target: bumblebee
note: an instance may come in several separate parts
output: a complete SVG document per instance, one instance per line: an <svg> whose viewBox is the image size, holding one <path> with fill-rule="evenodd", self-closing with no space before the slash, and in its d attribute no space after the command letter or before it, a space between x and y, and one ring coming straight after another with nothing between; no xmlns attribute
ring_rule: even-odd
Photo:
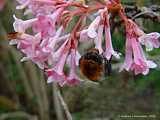
<svg viewBox="0 0 160 120"><path fill-rule="evenodd" d="M101 54L100 55L98 49L94 48L93 48L89 50L80 58L79 63L79 65L81 73L85 76L90 80L96 82L98 82L103 74L109 74L111 71L111 66L110 61L107 61L105 57Z"/></svg>

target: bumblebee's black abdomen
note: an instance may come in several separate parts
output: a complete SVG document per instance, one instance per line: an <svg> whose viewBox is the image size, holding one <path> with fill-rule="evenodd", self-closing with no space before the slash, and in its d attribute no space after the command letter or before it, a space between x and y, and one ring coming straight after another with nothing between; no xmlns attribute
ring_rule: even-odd
<svg viewBox="0 0 160 120"><path fill-rule="evenodd" d="M89 51L80 58L79 62L81 73L87 77L89 79L95 81L99 80L103 72L103 58L94 48L94 52L93 50L91 51Z"/></svg>
<svg viewBox="0 0 160 120"><path fill-rule="evenodd" d="M95 81L99 80L102 75L102 74L106 76L106 75L110 75L112 70L111 61L111 59L109 60L106 59L105 56L104 57L101 53L100 55L98 49L94 48L93 48L91 49L84 54L80 59L79 62L79 66L82 74L88 78L89 79L93 81Z"/></svg>
<svg viewBox="0 0 160 120"><path fill-rule="evenodd" d="M89 79L94 81L99 80L102 74L103 70L103 66L99 64L97 64L97 62L91 60L87 60L81 59L80 62L81 73L82 73Z"/></svg>

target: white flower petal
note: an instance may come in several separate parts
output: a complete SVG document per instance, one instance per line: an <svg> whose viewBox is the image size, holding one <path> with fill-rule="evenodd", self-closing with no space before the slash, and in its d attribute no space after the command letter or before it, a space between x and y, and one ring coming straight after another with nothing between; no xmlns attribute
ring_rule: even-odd
<svg viewBox="0 0 160 120"><path fill-rule="evenodd" d="M157 66L157 64L150 60L147 60L147 66L150 68L156 68Z"/></svg>
<svg viewBox="0 0 160 120"><path fill-rule="evenodd" d="M141 74L146 75L149 73L149 68L148 68Z"/></svg>
<svg viewBox="0 0 160 120"><path fill-rule="evenodd" d="M40 62L36 62L36 63L40 69L44 69L44 64L43 64Z"/></svg>
<svg viewBox="0 0 160 120"><path fill-rule="evenodd" d="M9 44L10 45L14 45L18 44L18 41L15 39L14 39L10 41Z"/></svg>
<svg viewBox="0 0 160 120"><path fill-rule="evenodd" d="M152 51L153 50L153 46L151 42L149 42L149 41L145 43L146 49L146 51Z"/></svg>
<svg viewBox="0 0 160 120"><path fill-rule="evenodd" d="M88 36L91 38L95 38L97 36L97 32L93 29L88 29Z"/></svg>
<svg viewBox="0 0 160 120"><path fill-rule="evenodd" d="M53 78L52 77L48 77L47 82L48 83L52 83L53 82Z"/></svg>
<svg viewBox="0 0 160 120"><path fill-rule="evenodd" d="M99 16L98 15L90 25L89 24L88 31L88 36L91 38L95 38L97 36L97 32L96 31L98 27L101 20L101 17Z"/></svg>
<svg viewBox="0 0 160 120"><path fill-rule="evenodd" d="M29 60L29 58L28 57L24 57L19 61L23 62Z"/></svg>
<svg viewBox="0 0 160 120"><path fill-rule="evenodd" d="M120 59L120 56L122 54L115 51L112 51L112 55L117 59Z"/></svg>

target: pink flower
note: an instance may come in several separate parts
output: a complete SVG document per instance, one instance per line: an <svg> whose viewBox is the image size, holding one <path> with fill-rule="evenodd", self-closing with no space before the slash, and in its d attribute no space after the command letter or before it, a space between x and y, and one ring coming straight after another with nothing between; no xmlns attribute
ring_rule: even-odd
<svg viewBox="0 0 160 120"><path fill-rule="evenodd" d="M142 45L145 45L146 49L146 51L150 51L154 49L152 48L159 48L160 46L159 37L160 39L160 33L154 32L153 33L145 34L139 37L138 39Z"/></svg>
<svg viewBox="0 0 160 120"><path fill-rule="evenodd" d="M125 55L125 59L124 63L120 69L121 72L123 69L124 69L128 71L129 71L133 62L133 57L132 46L132 42L130 41L132 41L129 35L130 34L126 34L126 42Z"/></svg>
<svg viewBox="0 0 160 120"><path fill-rule="evenodd" d="M15 20L13 24L14 29L17 33L18 32L22 33L26 31L26 29L27 29L33 25L37 20L37 18L32 19L24 21L20 19L18 19L14 14L13 16Z"/></svg>
<svg viewBox="0 0 160 120"><path fill-rule="evenodd" d="M66 77L63 71L65 62L68 54L68 52L67 52L61 56L61 60L60 58L59 60L55 66L51 69L47 70L48 80L47 81L48 83L55 82L59 83L60 86L64 86L62 85L66 84Z"/></svg>
<svg viewBox="0 0 160 120"><path fill-rule="evenodd" d="M21 60L22 62L27 60L31 60L36 64L40 67L38 68L45 69L43 68L47 65L45 65L45 61L47 61L49 56L50 56L51 52L51 49L48 48L48 52L46 49L47 49L46 47L48 46L40 46L41 42L41 36L40 33L37 34L34 36L26 34L23 34L20 36L15 40L11 41L11 43L15 43L17 44L17 48L21 50L21 52L22 52L27 56L21 59L23 60Z"/></svg>
<svg viewBox="0 0 160 120"><path fill-rule="evenodd" d="M137 39L132 39L132 46L134 59L134 63L132 64L131 69L132 70L134 71L136 75L141 73L145 75L148 74L149 70L149 68L155 68L157 66L154 62L146 60L146 59L143 52L139 42L138 43Z"/></svg>
<svg viewBox="0 0 160 120"><path fill-rule="evenodd" d="M105 13L104 12L105 19L104 17L105 21L105 29L104 27L105 31L105 40L106 44L105 42L105 48L106 46L104 54L107 59L107 60L111 60L110 59L112 55L116 58L119 59L120 57L120 53L118 53L115 51L114 50L112 44L111 36L110 29L109 19L110 17L108 13L109 12Z"/></svg>
<svg viewBox="0 0 160 120"><path fill-rule="evenodd" d="M38 15L48 15L53 13L56 9L55 5L53 5L57 2L55 1L41 0L34 0L36 1L32 1L32 3L28 6L28 10L32 12L33 14L37 16Z"/></svg>
<svg viewBox="0 0 160 120"><path fill-rule="evenodd" d="M75 61L76 59L76 66L80 65L79 64L79 60L81 57L81 56L78 50L76 50ZM72 65L70 63L72 56L71 58L71 54L70 53L67 59L67 64L70 65Z"/></svg>
<svg viewBox="0 0 160 120"><path fill-rule="evenodd" d="M33 26L33 31L36 32L41 32L42 36L42 37L51 36L55 35L56 28L55 26L57 22L58 22L63 11L63 8L60 8L55 11L54 12L54 13L47 16L45 15L40 15L38 16L38 20Z"/></svg>
<svg viewBox="0 0 160 120"><path fill-rule="evenodd" d="M68 49L70 48L68 48L69 46L68 47L66 46L68 42L69 42L69 39L68 39L55 51L54 51L51 53L52 63L53 64L59 60L65 49L65 46L67 50Z"/></svg>
<svg viewBox="0 0 160 120"><path fill-rule="evenodd" d="M48 83L52 82L56 82L59 83L60 86L62 86L66 84L70 86L73 86L79 84L81 80L80 79L76 74L76 62L77 56L75 55L78 55L77 50L76 52L75 43L72 43L73 44L75 45L73 45L71 46L71 41L73 40L70 39L68 40L66 40L58 49L53 55L53 59L58 59L55 61L56 63L53 68L52 68L48 70L47 71L48 79ZM67 57L68 59L69 64L71 67L69 76L66 76L63 71L64 69L64 65L66 61L67 63ZM69 51L70 49L70 55L68 55Z"/></svg>
<svg viewBox="0 0 160 120"><path fill-rule="evenodd" d="M39 17L38 15L38 20L35 24L34 22L33 29L33 31L36 32L41 32L43 38L44 37L45 37L49 35L49 36L53 36L55 33L55 27L52 21L52 19L46 16L44 16L40 15Z"/></svg>
<svg viewBox="0 0 160 120"><path fill-rule="evenodd" d="M102 20L101 16L97 16L93 22L92 22L88 28L88 36L93 39L94 37L95 48L97 48L98 49L100 54L103 52L102 45L102 39L104 26L105 25L101 24ZM100 13L102 12L104 11L100 11Z"/></svg>
<svg viewBox="0 0 160 120"><path fill-rule="evenodd" d="M64 86L66 84L65 80L66 82L66 76L65 76L63 71L63 67L59 66L61 67L61 71L59 67L59 69L54 67L54 69L51 69L47 70L47 74L48 78L47 83L50 83L55 82L59 84L60 86Z"/></svg>
<svg viewBox="0 0 160 120"><path fill-rule="evenodd" d="M41 37L40 33L39 33L34 36L24 33L19 33L18 37L16 38L18 39L14 39L10 41L10 45L12 45L17 44L17 48L19 49L23 49L22 50L27 48L30 47L35 49L36 45L38 45L40 43Z"/></svg>
<svg viewBox="0 0 160 120"><path fill-rule="evenodd" d="M100 23L101 18L99 17L101 16L97 16L93 22L92 22L88 28L88 36L91 38L95 38L97 36L97 32L96 32L98 27Z"/></svg>
<svg viewBox="0 0 160 120"><path fill-rule="evenodd" d="M76 49L73 49L72 47L71 52L71 57L70 64L71 68L70 69L70 73L68 77L67 78L67 82L66 80L67 83L66 84L70 86L73 86L79 84L81 80L80 79L77 75L76 72Z"/></svg>
<svg viewBox="0 0 160 120"><path fill-rule="evenodd" d="M66 60L69 52L70 45L70 41L71 40L67 41L63 47L60 47L58 51L59 51L59 53L58 60L56 64L52 69L46 70L47 72L48 77L48 81L47 81L48 83L55 82L59 83L60 86L64 86L62 85L66 84L66 77L63 71Z"/></svg>
<svg viewBox="0 0 160 120"><path fill-rule="evenodd" d="M90 38L88 35L88 29L83 29L85 30L80 31L80 36L79 41L82 42L88 42L93 40L93 38Z"/></svg>
<svg viewBox="0 0 160 120"><path fill-rule="evenodd" d="M22 9L27 8L27 11L31 11L34 15L40 15L40 14L44 15L53 13L56 8L55 7L55 3L56 5L57 1L47 0L17 0L20 5L17 6L16 9Z"/></svg>
<svg viewBox="0 0 160 120"><path fill-rule="evenodd" d="M102 25L100 25L98 29L98 33L96 34L98 34L94 41L95 45L95 49L96 47L98 49L100 54L104 53L103 52L102 43L103 32L104 26Z"/></svg>
<svg viewBox="0 0 160 120"><path fill-rule="evenodd" d="M135 27L138 27L133 21L130 20L126 21L126 52L125 61L120 71L124 69L128 70L127 71L131 70L132 72L133 70L136 75L141 73L141 74L145 75L148 74L149 70L149 68L155 68L157 66L153 61L147 60L145 56L141 46L138 40L138 36L137 31L134 30L139 29Z"/></svg>
<svg viewBox="0 0 160 120"><path fill-rule="evenodd" d="M63 26L60 26L56 32L54 36L49 38L49 43L50 41L49 46L50 48L55 49L57 43L60 42L59 38L62 33L64 30Z"/></svg>
<svg viewBox="0 0 160 120"><path fill-rule="evenodd" d="M95 47L96 48L99 50L100 54L103 53L102 43L103 31L104 29L105 31L105 37L106 45L106 49L104 53L104 55L107 59L108 60L110 59L112 55L118 59L120 58L120 53L118 53L115 51L114 50L112 44L110 29L109 20L109 15L107 10L106 8L102 10L99 10L99 12L100 16L97 16L94 20L89 26L87 30L83 30L80 34L80 41L86 41L92 39L94 39Z"/></svg>
<svg viewBox="0 0 160 120"><path fill-rule="evenodd" d="M149 68L154 68L158 66L152 61L148 60L144 62L143 61L139 61L141 65L137 64L132 64L131 70L133 70L135 74L136 75L142 73L143 75L147 75L149 72Z"/></svg>

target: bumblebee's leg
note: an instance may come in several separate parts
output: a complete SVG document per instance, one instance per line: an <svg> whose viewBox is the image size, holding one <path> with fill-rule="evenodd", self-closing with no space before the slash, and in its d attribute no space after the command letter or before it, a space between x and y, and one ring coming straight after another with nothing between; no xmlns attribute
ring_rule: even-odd
<svg viewBox="0 0 160 120"><path fill-rule="evenodd" d="M112 56L110 60L107 60L105 57L104 68L104 73L106 77L106 75L110 76L112 72L112 63L111 65Z"/></svg>

